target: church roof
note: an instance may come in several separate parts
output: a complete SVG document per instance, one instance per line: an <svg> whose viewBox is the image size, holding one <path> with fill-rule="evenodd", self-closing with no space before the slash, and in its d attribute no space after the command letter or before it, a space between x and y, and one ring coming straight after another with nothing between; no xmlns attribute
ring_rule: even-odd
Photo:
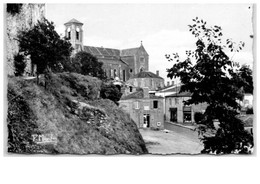
<svg viewBox="0 0 260 184"><path fill-rule="evenodd" d="M140 72L132 77L133 78L156 78L163 79L163 78L151 72L147 71L142 71L144 72Z"/></svg>
<svg viewBox="0 0 260 184"><path fill-rule="evenodd" d="M116 49L100 47L88 46L84 46L84 51L89 53L103 60L110 59L111 59L123 62L124 64L129 65L127 62L120 58L120 50Z"/></svg>
<svg viewBox="0 0 260 184"><path fill-rule="evenodd" d="M73 18L74 19L72 19L66 23L65 22L65 26L67 24L75 23L83 25L83 23L82 23L77 20Z"/></svg>
<svg viewBox="0 0 260 184"><path fill-rule="evenodd" d="M139 47L137 48L133 48L125 49L121 50L121 56L131 56L136 54L139 49Z"/></svg>
<svg viewBox="0 0 260 184"><path fill-rule="evenodd" d="M84 51L89 53L95 56L115 56L119 57L120 55L120 50L116 49L107 48L101 47L88 46L84 46Z"/></svg>

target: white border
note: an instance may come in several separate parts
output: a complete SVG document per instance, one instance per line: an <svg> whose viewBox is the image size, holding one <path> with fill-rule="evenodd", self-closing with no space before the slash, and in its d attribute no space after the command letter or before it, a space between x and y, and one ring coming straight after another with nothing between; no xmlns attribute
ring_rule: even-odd
<svg viewBox="0 0 260 184"><path fill-rule="evenodd" d="M1 155L0 165L1 169L0 176L1 183L28 183L45 183L71 183L75 184L82 183L132 183L188 183L212 184L227 183L257 183L259 171L259 155L249 156L224 156L219 157L209 156L198 156L194 157L190 156L140 156L86 156L77 157L71 156L66 157L62 156L47 156L43 157L15 156L7 157L3 155L3 137L1 133L0 149ZM160 1L142 0L141 3L172 3L172 1ZM256 71L259 71L259 65L256 61L254 65L257 82L259 76ZM3 59L1 65L1 84L4 84L3 75ZM2 117L4 110L4 104L1 100L1 121L6 117ZM256 105L258 106L259 99L255 97L258 91L258 86L255 81L256 88L254 97L257 99ZM239 1L239 3L255 3L258 1ZM102 3L107 1L94 0L96 1L87 1L94 3ZM116 0L111 2L116 3L127 2ZM181 3L193 2L183 0L178 2ZM3 42L1 42L1 52L3 52ZM0 12L3 12L3 3L0 8ZM210 1L199 1L199 3L207 3ZM4 97L4 93L1 89L1 97ZM256 20L259 20L259 14L257 14ZM259 141L256 141L257 147L259 147ZM0 27L3 28L2 18ZM3 132L3 123L0 131ZM222 3L226 1L218 1L217 3ZM229 3L237 3L234 1L229 1ZM259 126L257 126L257 131L259 134ZM80 3L86 3L86 1L80 1ZM256 26L258 31L258 24ZM1 36L3 39L3 32ZM257 112L258 108L255 111Z"/></svg>

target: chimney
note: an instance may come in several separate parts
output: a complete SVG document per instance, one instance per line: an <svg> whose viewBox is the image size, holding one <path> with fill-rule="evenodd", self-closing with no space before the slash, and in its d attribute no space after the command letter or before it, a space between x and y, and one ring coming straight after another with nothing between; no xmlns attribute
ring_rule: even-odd
<svg viewBox="0 0 260 184"><path fill-rule="evenodd" d="M157 70L156 73L157 76L159 76L159 70Z"/></svg>
<svg viewBox="0 0 260 184"><path fill-rule="evenodd" d="M171 85L170 84L169 80L167 83L167 86Z"/></svg>
<svg viewBox="0 0 260 184"><path fill-rule="evenodd" d="M172 85L174 85L174 81L172 81Z"/></svg>
<svg viewBox="0 0 260 184"><path fill-rule="evenodd" d="M149 88L148 87L144 87L143 90L143 97L147 99L148 97L149 99Z"/></svg>

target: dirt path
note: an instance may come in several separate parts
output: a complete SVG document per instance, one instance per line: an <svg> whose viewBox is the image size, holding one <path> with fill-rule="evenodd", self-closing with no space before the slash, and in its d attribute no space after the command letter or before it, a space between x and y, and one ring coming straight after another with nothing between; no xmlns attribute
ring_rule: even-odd
<svg viewBox="0 0 260 184"><path fill-rule="evenodd" d="M157 131L146 129L141 129L139 130L143 137L146 143L146 146L149 152L149 153L156 154L176 154L180 153L185 154L199 154L200 152L203 148L203 144L200 142L196 133L190 130L188 131L184 131L180 133L176 131L171 131L168 133L163 132L165 131Z"/></svg>

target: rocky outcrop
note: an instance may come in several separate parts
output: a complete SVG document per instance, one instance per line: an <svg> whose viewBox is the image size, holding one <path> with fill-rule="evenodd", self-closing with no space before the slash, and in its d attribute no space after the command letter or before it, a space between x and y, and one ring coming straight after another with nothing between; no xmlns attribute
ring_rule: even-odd
<svg viewBox="0 0 260 184"><path fill-rule="evenodd" d="M101 81L96 78L72 73L62 73L58 74L50 74L46 87L42 84L37 85L35 79L25 80L20 77L10 77L8 84L8 115L7 120L8 132L8 151L14 153L44 153L67 154L134 154L136 155L148 153L143 139L134 121L131 119L129 114L127 114L112 101L100 98L99 93L101 86Z"/></svg>
<svg viewBox="0 0 260 184"><path fill-rule="evenodd" d="M6 42L6 64L7 70L6 70L8 75L14 75L13 62L14 55L19 52L19 45L17 39L17 35L21 29L22 30L28 29L30 28L37 23L37 21L42 19L45 15L45 4L23 4L19 13L13 14L6 12ZM29 72L31 68L29 58L27 64L26 72Z"/></svg>

